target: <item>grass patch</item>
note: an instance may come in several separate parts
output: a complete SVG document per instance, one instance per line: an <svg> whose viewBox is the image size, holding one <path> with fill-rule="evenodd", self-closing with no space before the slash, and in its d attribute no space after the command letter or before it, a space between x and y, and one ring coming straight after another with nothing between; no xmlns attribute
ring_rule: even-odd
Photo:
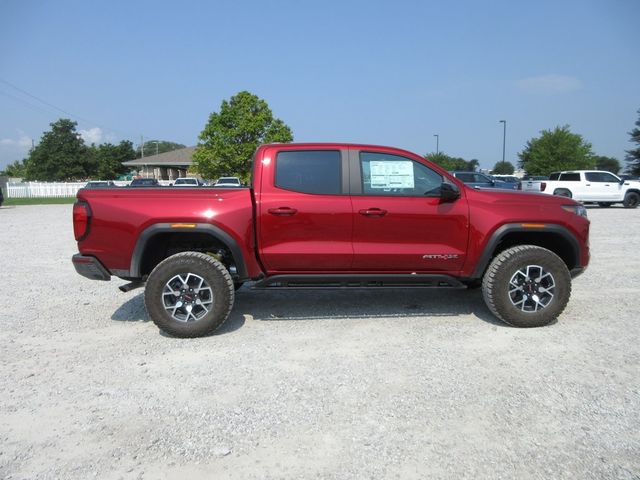
<svg viewBox="0 0 640 480"><path fill-rule="evenodd" d="M74 197L67 197L57 198L53 197L49 198L43 198L6 198L3 202L3 206L10 206L33 205L56 204L71 204L75 202L76 198Z"/></svg>

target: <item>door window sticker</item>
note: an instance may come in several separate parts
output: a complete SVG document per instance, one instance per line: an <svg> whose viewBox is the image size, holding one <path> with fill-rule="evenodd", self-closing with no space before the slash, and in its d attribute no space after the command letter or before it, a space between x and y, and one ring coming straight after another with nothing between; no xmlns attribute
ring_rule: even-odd
<svg viewBox="0 0 640 480"><path fill-rule="evenodd" d="M412 161L372 161L370 163L370 168L371 188L374 189L414 188L414 170Z"/></svg>

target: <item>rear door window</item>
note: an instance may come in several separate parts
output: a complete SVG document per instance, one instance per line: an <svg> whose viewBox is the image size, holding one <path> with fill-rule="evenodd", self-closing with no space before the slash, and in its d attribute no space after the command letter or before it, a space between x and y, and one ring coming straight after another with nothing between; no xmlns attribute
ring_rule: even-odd
<svg viewBox="0 0 640 480"><path fill-rule="evenodd" d="M308 151L282 151L277 154L275 173L275 185L279 188L292 191L311 194L326 194L331 195L342 194L342 160L340 150L324 150Z"/></svg>

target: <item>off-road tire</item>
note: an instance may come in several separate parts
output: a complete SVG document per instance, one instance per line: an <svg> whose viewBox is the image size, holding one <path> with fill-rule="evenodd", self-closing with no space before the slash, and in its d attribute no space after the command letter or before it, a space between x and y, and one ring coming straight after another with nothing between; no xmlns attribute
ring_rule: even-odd
<svg viewBox="0 0 640 480"><path fill-rule="evenodd" d="M228 318L234 302L234 283L228 271L222 263L208 255L196 252L183 252L168 257L156 266L149 276L144 293L145 306L153 322L162 330L174 336L184 338L200 337L211 333L221 326ZM185 288L183 293L175 285L181 285ZM175 307L180 302L181 307ZM193 291L188 290L191 285Z"/></svg>
<svg viewBox="0 0 640 480"><path fill-rule="evenodd" d="M501 320L513 326L526 328L543 326L549 324L559 316L567 305L571 292L571 277L565 262L554 253L544 248L532 245L523 245L509 248L501 252L492 260L483 277L482 289L484 301L492 313ZM545 306L535 311L523 311L526 302L520 307L514 306L514 301L518 299L517 295L525 296L525 287L520 287L521 291L515 291L511 282L520 275L525 278L520 272L527 271L528 266L534 273L538 267L551 276L541 281L548 282L550 278L553 282L552 297ZM541 285L533 281L529 288L533 288L535 296L549 297L549 293L539 293L534 290ZM529 304L537 305L538 301L528 300Z"/></svg>
<svg viewBox="0 0 640 480"><path fill-rule="evenodd" d="M572 194L570 190L566 189L558 189L554 191L554 195L563 197L572 198Z"/></svg>
<svg viewBox="0 0 640 480"><path fill-rule="evenodd" d="M632 209L637 208L640 201L640 196L638 193L634 192L627 192L624 199L623 204L624 208L630 208Z"/></svg>

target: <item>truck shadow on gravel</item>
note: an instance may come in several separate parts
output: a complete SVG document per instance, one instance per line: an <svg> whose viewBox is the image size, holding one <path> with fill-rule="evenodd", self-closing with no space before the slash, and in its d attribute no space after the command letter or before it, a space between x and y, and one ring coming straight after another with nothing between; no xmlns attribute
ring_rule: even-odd
<svg viewBox="0 0 640 480"><path fill-rule="evenodd" d="M336 290L288 290L276 291L254 290L246 286L236 292L236 303L231 315L251 315L254 321L325 321L366 318L371 319L382 318L450 317L473 315L479 319L496 326L510 327L495 318L485 306L480 289L471 290L407 288Z"/></svg>
<svg viewBox="0 0 640 480"><path fill-rule="evenodd" d="M234 307L228 320L213 335L230 333L239 329L244 325L246 316L256 321L329 321L354 319L419 318L427 317L425 321L436 318L472 315L480 320L499 327L511 328L494 317L485 306L480 289L472 290L436 289L320 290L288 290L276 291L254 290L248 284L237 291ZM150 321L145 308L142 294L138 294L127 301L112 314L111 319L116 321L131 322L146 322Z"/></svg>

